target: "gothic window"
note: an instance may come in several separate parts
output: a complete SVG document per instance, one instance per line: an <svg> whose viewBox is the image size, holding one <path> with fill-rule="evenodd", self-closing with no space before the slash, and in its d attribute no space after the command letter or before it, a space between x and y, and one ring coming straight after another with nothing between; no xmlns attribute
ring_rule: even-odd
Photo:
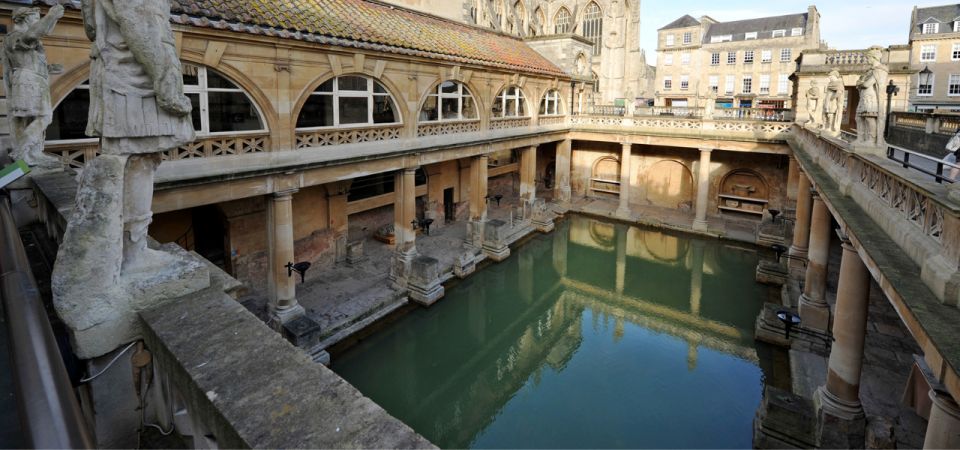
<svg viewBox="0 0 960 450"><path fill-rule="evenodd" d="M400 122L400 117L392 97L381 83L369 77L358 75L347 75L328 80L319 86L310 96L302 108L297 121L297 128L309 128L396 124Z"/></svg>
<svg viewBox="0 0 960 450"><path fill-rule="evenodd" d="M514 5L513 11L515 19L516 29L513 30L515 33L524 30L524 26L527 22L526 17L526 12L524 7L521 1L517 1Z"/></svg>
<svg viewBox="0 0 960 450"><path fill-rule="evenodd" d="M519 87L514 86L510 86L501 91L497 96L494 102L492 110L493 117L497 118L504 117L522 117L527 116L525 98Z"/></svg>
<svg viewBox="0 0 960 450"><path fill-rule="evenodd" d="M478 119L478 115L476 103L472 95L464 85L455 81L445 81L437 86L436 90L429 94L420 112L419 120L422 122L468 120Z"/></svg>
<svg viewBox="0 0 960 450"><path fill-rule="evenodd" d="M559 115L563 114L562 107L560 103L560 92L555 89L547 92L543 98L540 105L539 114L543 116Z"/></svg>
<svg viewBox="0 0 960 450"><path fill-rule="evenodd" d="M602 47L602 13L600 8L595 2L591 2L586 8L583 20L583 36L593 43L593 55L599 55Z"/></svg>
<svg viewBox="0 0 960 450"><path fill-rule="evenodd" d="M569 11L565 7L561 7L555 17L555 33L560 34L569 33L571 30L571 15Z"/></svg>

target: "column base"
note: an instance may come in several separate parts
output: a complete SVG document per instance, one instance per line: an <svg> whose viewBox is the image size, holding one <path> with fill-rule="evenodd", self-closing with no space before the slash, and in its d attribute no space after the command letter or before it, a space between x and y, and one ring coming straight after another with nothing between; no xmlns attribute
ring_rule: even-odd
<svg viewBox="0 0 960 450"><path fill-rule="evenodd" d="M692 226L693 230L698 231L702 231L704 232L708 230L708 222L705 220L703 220L698 219L693 222Z"/></svg>
<svg viewBox="0 0 960 450"><path fill-rule="evenodd" d="M410 276L412 263L417 255L416 248L406 251L397 251L395 254L389 277L394 288L399 289L403 289L407 288L408 283Z"/></svg>
<svg viewBox="0 0 960 450"><path fill-rule="evenodd" d="M808 255L808 247L800 247L792 245L789 249L788 254L795 257L800 258L807 259Z"/></svg>
<svg viewBox="0 0 960 450"><path fill-rule="evenodd" d="M302 305L296 303L295 305L281 309L273 309L270 313L270 323L271 327L277 330L282 331L284 325L304 315L305 315L305 310Z"/></svg>
<svg viewBox="0 0 960 450"><path fill-rule="evenodd" d="M932 405L924 442L924 448L960 448L960 406L951 398L949 394L931 389L929 395L932 401Z"/></svg>
<svg viewBox="0 0 960 450"><path fill-rule="evenodd" d="M430 306L444 296L445 291L440 279L439 266L439 261L434 258L426 256L419 256L412 261L411 266L411 270L408 283L408 295L411 300L423 306Z"/></svg>
<svg viewBox="0 0 960 450"><path fill-rule="evenodd" d="M829 333L830 327L830 308L828 304L823 302L817 302L810 299L805 294L800 296L798 309L801 319L801 325L806 328L815 330L824 333Z"/></svg>
<svg viewBox="0 0 960 450"><path fill-rule="evenodd" d="M616 209L614 214L619 217L628 219L632 216L632 212L629 207L626 207L621 205L621 206Z"/></svg>
<svg viewBox="0 0 960 450"><path fill-rule="evenodd" d="M840 399L829 392L825 387L821 386L815 393L813 399L817 418L816 435L819 448L864 448L866 429L866 418L862 406L859 401L853 403Z"/></svg>

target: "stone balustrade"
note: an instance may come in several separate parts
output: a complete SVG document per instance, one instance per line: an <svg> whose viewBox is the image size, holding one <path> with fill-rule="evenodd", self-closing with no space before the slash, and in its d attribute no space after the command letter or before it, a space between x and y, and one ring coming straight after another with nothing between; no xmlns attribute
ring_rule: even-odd
<svg viewBox="0 0 960 450"><path fill-rule="evenodd" d="M658 135L705 136L736 139L752 139L769 141L778 140L784 140L791 134L791 123L787 121L755 120L746 119L738 120L710 119L691 118L671 116L642 116L630 117L608 116L575 116L571 117L571 123L574 128L618 128L624 131L644 132Z"/></svg>
<svg viewBox="0 0 960 450"><path fill-rule="evenodd" d="M468 121L456 121L428 123L423 123L418 126L417 133L417 137L438 136L480 131L480 120L470 120Z"/></svg>
<svg viewBox="0 0 960 450"><path fill-rule="evenodd" d="M867 65L866 50L847 50L845 51L838 51L826 54L825 57L825 63L829 66L840 66L863 65Z"/></svg>
<svg viewBox="0 0 960 450"><path fill-rule="evenodd" d="M531 117L516 117L514 118L500 118L491 120L490 125L490 129L495 130L528 127L531 125Z"/></svg>
<svg viewBox="0 0 960 450"><path fill-rule="evenodd" d="M539 119L539 123L541 126L560 125L565 124L568 116L541 116Z"/></svg>
<svg viewBox="0 0 960 450"><path fill-rule="evenodd" d="M73 142L65 143L49 143L45 145L45 152L59 157L66 166L72 168L80 168L99 154L99 140L95 139L86 139Z"/></svg>
<svg viewBox="0 0 960 450"><path fill-rule="evenodd" d="M389 126L346 128L306 130L297 130L296 135L296 149L321 147L345 144L350 144L366 142L385 141L399 139L403 133L403 125L393 125Z"/></svg>
<svg viewBox="0 0 960 450"><path fill-rule="evenodd" d="M270 138L268 133L263 133L221 136L200 137L193 142L172 150L163 153L163 160L174 160L257 153L270 152Z"/></svg>

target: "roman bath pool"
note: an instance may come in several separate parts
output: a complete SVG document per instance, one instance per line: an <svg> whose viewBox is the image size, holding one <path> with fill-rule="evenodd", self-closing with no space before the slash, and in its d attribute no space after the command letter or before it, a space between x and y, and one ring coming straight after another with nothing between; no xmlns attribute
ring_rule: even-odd
<svg viewBox="0 0 960 450"><path fill-rule="evenodd" d="M489 266L448 291L444 299L429 309L417 309L334 357L333 369L388 411L442 448L609 448L628 447L685 448L752 447L752 421L760 400L770 357L753 339L753 324L769 290L753 280L759 255L749 247L664 233L575 216L563 221L551 235L539 235L515 250L507 261Z"/></svg>

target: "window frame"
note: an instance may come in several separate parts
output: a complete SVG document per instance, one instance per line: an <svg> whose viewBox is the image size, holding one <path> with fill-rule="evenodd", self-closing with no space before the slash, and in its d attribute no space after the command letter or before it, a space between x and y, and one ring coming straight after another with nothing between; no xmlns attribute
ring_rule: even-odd
<svg viewBox="0 0 960 450"><path fill-rule="evenodd" d="M719 85L720 79L719 75L710 75L708 78L708 87L715 93L719 93Z"/></svg>
<svg viewBox="0 0 960 450"><path fill-rule="evenodd" d="M937 54L937 46L934 44L929 44L927 45L921 45L920 52L920 62L935 62Z"/></svg>
<svg viewBox="0 0 960 450"><path fill-rule="evenodd" d="M792 60L792 48L782 48L780 54L780 62L791 62Z"/></svg>
<svg viewBox="0 0 960 450"><path fill-rule="evenodd" d="M741 93L744 94L753 94L753 82L752 75L744 75L742 79L741 88L742 88Z"/></svg>
<svg viewBox="0 0 960 450"><path fill-rule="evenodd" d="M727 55L727 65L736 65L737 63L737 52L735 51L729 52L728 50Z"/></svg>
<svg viewBox="0 0 960 450"><path fill-rule="evenodd" d="M746 32L745 35L744 39L747 40L754 40L758 39L758 32Z"/></svg>
<svg viewBox="0 0 960 450"><path fill-rule="evenodd" d="M432 124L446 122L475 121L480 120L479 104L476 98L464 83L454 80L444 80L436 85L436 86L424 99L418 112L418 124ZM419 116L423 112L423 108L432 96L437 98L437 108L442 109L443 99L457 99L458 114L458 118L454 119L447 119L443 118L442 110L438 110L436 120L419 120ZM469 118L463 116L463 105L465 97L473 99L475 113L475 117ZM458 88L456 93L447 93L443 92L443 87L447 82L456 84Z"/></svg>
<svg viewBox="0 0 960 450"><path fill-rule="evenodd" d="M730 42L734 39L732 35L718 35L716 36L712 36L710 42L711 43L719 43Z"/></svg>
<svg viewBox="0 0 960 450"><path fill-rule="evenodd" d="M664 56L664 65L667 66L672 66L674 61L673 54L671 53L665 53Z"/></svg>
<svg viewBox="0 0 960 450"><path fill-rule="evenodd" d="M683 91L689 90L689 88L690 80L688 75L681 75L680 78L680 90Z"/></svg>
<svg viewBox="0 0 960 450"><path fill-rule="evenodd" d="M936 74L930 74L930 79L929 77L930 84L925 85L918 82L917 95L919 97L929 97L933 96L934 87L936 82Z"/></svg>
<svg viewBox="0 0 960 450"><path fill-rule="evenodd" d="M755 60L755 51L753 50L745 50L744 53L744 64L753 64Z"/></svg>
<svg viewBox="0 0 960 450"><path fill-rule="evenodd" d="M714 66L719 66L720 64L720 52L714 52L712 53L711 54L711 65Z"/></svg>
<svg viewBox="0 0 960 450"><path fill-rule="evenodd" d="M725 95L731 95L735 94L736 80L736 75L726 75L724 81L725 91Z"/></svg>
<svg viewBox="0 0 960 450"><path fill-rule="evenodd" d="M795 37L802 36L804 31L804 28L798 27L791 29L791 37Z"/></svg>
<svg viewBox="0 0 960 450"><path fill-rule="evenodd" d="M772 54L772 50L768 49L764 50L761 50L761 63L772 63L773 59Z"/></svg>
<svg viewBox="0 0 960 450"><path fill-rule="evenodd" d="M960 43L954 43L952 44L951 53L951 60L954 61L960 61Z"/></svg>
<svg viewBox="0 0 960 450"><path fill-rule="evenodd" d="M498 93L494 100L494 105L491 105L491 119L504 119L527 118L531 116L530 108L525 95L520 87L516 85L507 85ZM514 115L507 115L507 102L514 99ZM493 108L499 99L501 106L501 112L499 117ZM522 116L519 112L521 101L524 106L524 113ZM516 94L507 94L510 89L516 89Z"/></svg>
<svg viewBox="0 0 960 450"><path fill-rule="evenodd" d="M582 36L593 43L593 56L600 55L602 50L603 30L603 9L594 1L592 1L585 6L582 24Z"/></svg>
<svg viewBox="0 0 960 450"><path fill-rule="evenodd" d="M260 107L246 91L226 75L213 70L219 76L237 88L209 88L208 83L208 67L199 64L183 63L197 68L197 75L198 85L183 84L184 94L195 94L199 96L199 101L201 124L201 130L195 130L197 138L254 134L261 134L269 131L263 112ZM261 128L256 130L232 131L226 131L210 132L210 118L209 95L211 93L242 93L257 113Z"/></svg>
<svg viewBox="0 0 960 450"><path fill-rule="evenodd" d="M665 40L665 46L670 47L675 46L675 35L673 34L666 34L665 37L664 42Z"/></svg>
<svg viewBox="0 0 960 450"><path fill-rule="evenodd" d="M789 85L789 74L779 74L778 81L778 89L777 91L778 95L783 95L788 94L790 90Z"/></svg>
<svg viewBox="0 0 960 450"><path fill-rule="evenodd" d="M330 96L333 100L332 110L334 119L333 125L313 127L296 127L295 130L300 131L329 130L343 128L370 128L395 126L404 124L404 119L395 97L390 92L385 85L373 77L367 75L355 73L350 73L330 78L319 84L308 96ZM358 123L340 124L339 100L341 97L348 98L367 98L368 118L368 123ZM390 99L393 105L397 120L390 123L374 123L374 101L377 96L386 97ZM347 95L341 95L339 88L339 78L354 77L365 78L368 82L366 91L359 91L343 90ZM317 91L329 81L333 81L333 89L330 93ZM385 93L375 93L375 87L378 83L383 89ZM297 116L295 123L299 122L305 102Z"/></svg>
<svg viewBox="0 0 960 450"><path fill-rule="evenodd" d="M666 91L671 91L672 89L672 76L664 76L663 79L663 89Z"/></svg>
<svg viewBox="0 0 960 450"><path fill-rule="evenodd" d="M947 96L953 97L960 96L960 73L952 73L948 75L947 92Z"/></svg>
<svg viewBox="0 0 960 450"><path fill-rule="evenodd" d="M924 23L922 26L921 34L935 34L939 33L939 23L933 22L935 23ZM930 26L929 31L927 30Z"/></svg>
<svg viewBox="0 0 960 450"><path fill-rule="evenodd" d="M544 106L543 113L539 113L539 117L553 117L566 115L563 110L562 97L558 89L549 89L544 95L541 100L541 106ZM550 113L550 107L552 103L554 112Z"/></svg>
<svg viewBox="0 0 960 450"><path fill-rule="evenodd" d="M691 54L688 52L683 52L685 53L681 53L681 65L689 65L691 61Z"/></svg>
<svg viewBox="0 0 960 450"><path fill-rule="evenodd" d="M769 74L761 74L759 82L759 94L763 95L765 94L769 95L771 92L771 78Z"/></svg>
<svg viewBox="0 0 960 450"><path fill-rule="evenodd" d="M786 31L788 30L783 29L779 29L777 30L773 30L771 34L772 39L773 38L781 38L786 37Z"/></svg>
<svg viewBox="0 0 960 450"><path fill-rule="evenodd" d="M682 41L684 45L688 45L692 43L692 32L684 32L682 36Z"/></svg>
<svg viewBox="0 0 960 450"><path fill-rule="evenodd" d="M555 34L566 34L571 32L572 26L572 16L569 10L562 6L554 17L554 28Z"/></svg>

